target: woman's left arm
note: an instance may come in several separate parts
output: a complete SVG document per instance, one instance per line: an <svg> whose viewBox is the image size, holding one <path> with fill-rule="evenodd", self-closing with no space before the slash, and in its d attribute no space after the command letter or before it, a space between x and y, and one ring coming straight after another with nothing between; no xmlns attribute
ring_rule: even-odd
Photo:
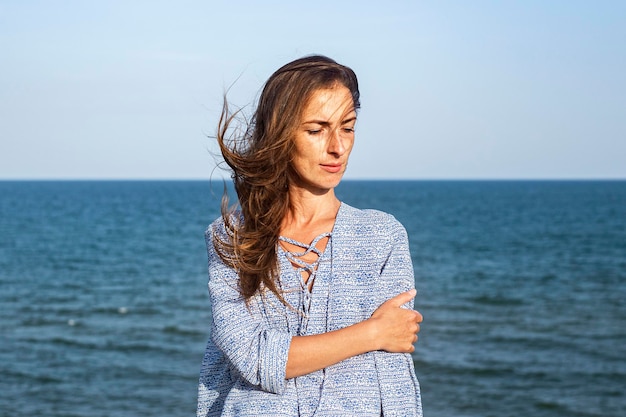
<svg viewBox="0 0 626 417"><path fill-rule="evenodd" d="M419 383L415 373L415 366L410 353L398 354L377 351L373 352L376 364L377 373L381 394L382 415L398 415L416 417L422 417ZM380 283L389 295L415 286L412 260L410 255L408 238L406 229L393 217L388 227L392 242L391 249L382 268L380 276ZM405 303L404 308L413 310L413 302ZM419 322L423 319L420 313ZM414 340L417 341L417 334Z"/></svg>
<svg viewBox="0 0 626 417"><path fill-rule="evenodd" d="M406 230L402 224L391 215L387 228L391 244L391 248L380 272L380 283L388 296L392 296L415 288L414 271L409 246L408 236ZM405 303L406 308L413 309L413 302Z"/></svg>

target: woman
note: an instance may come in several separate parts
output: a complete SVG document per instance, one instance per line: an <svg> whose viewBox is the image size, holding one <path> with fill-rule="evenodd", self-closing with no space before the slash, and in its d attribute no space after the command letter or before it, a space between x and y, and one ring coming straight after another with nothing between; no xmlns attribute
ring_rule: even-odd
<svg viewBox="0 0 626 417"><path fill-rule="evenodd" d="M346 169L353 143L359 96L357 80L353 71L324 56L310 56L291 62L275 72L264 86L254 117L243 132L230 126L234 119L225 103L217 137L225 161L231 168L241 210L231 211L225 198L221 217L206 230L209 265L209 289L212 307L212 333L204 357L199 386L198 416L421 416L420 392L411 357L422 317L410 307L415 296L413 271L405 228L390 215L374 210L358 210L340 202L334 192Z"/></svg>

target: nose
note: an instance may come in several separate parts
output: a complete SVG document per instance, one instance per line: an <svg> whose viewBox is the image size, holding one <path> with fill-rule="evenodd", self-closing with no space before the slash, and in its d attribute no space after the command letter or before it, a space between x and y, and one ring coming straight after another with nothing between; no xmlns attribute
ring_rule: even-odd
<svg viewBox="0 0 626 417"><path fill-rule="evenodd" d="M328 145L328 153L338 156L343 155L346 151L346 145L344 142L345 138L343 138L339 129L331 129Z"/></svg>

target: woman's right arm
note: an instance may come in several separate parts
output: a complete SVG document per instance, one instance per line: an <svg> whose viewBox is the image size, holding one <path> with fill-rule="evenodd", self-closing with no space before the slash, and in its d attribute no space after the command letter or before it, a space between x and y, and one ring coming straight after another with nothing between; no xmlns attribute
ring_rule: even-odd
<svg viewBox="0 0 626 417"><path fill-rule="evenodd" d="M206 236L207 249L209 260L209 290L212 307L212 339L246 381L269 392L280 393L285 390L285 380L319 370L356 355L376 350L383 350L391 352L412 352L421 317L418 312L400 307L414 298L414 291L404 292L382 304L369 319L345 328L322 334L306 336L292 336L288 332L266 327L252 306L248 307L238 290L238 277L235 271L222 262L213 245L212 230L208 229Z"/></svg>
<svg viewBox="0 0 626 417"><path fill-rule="evenodd" d="M337 330L326 333L315 335L293 337L289 351L286 367L286 379L307 374L324 368L354 356L368 352L378 350L399 353L409 353L414 351L413 343L417 340L417 334L422 317L418 312L400 307L412 300L415 295L415 290L410 290L395 297L385 302L374 312L370 318L359 323Z"/></svg>

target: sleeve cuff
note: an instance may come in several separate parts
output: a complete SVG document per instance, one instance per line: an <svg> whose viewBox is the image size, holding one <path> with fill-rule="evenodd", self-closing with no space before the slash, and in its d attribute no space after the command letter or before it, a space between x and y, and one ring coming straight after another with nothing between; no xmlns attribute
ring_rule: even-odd
<svg viewBox="0 0 626 417"><path fill-rule="evenodd" d="M286 385L286 365L292 336L286 333L273 331L265 331L263 337L263 342L260 347L259 358L261 362L259 368L259 378L261 387L263 390L277 394L281 394L285 391Z"/></svg>

